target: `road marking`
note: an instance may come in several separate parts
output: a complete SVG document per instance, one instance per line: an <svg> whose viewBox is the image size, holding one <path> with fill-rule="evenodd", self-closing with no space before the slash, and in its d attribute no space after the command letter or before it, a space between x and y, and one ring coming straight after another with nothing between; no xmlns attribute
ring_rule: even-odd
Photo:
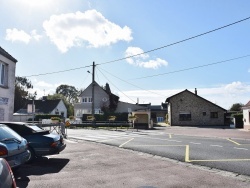
<svg viewBox="0 0 250 188"><path fill-rule="evenodd" d="M170 133L169 136L170 140L172 137L172 135Z"/></svg>
<svg viewBox="0 0 250 188"><path fill-rule="evenodd" d="M189 160L189 162L227 162L242 161L250 161L250 159L217 159L215 160Z"/></svg>
<svg viewBox="0 0 250 188"><path fill-rule="evenodd" d="M133 138L124 143L119 146L120 147L122 147L126 144L133 140L135 138Z"/></svg>
<svg viewBox="0 0 250 188"><path fill-rule="evenodd" d="M202 143L190 142L188 143L195 144L200 144Z"/></svg>
<svg viewBox="0 0 250 188"><path fill-rule="evenodd" d="M185 158L185 162L190 162L189 157L189 145L186 145Z"/></svg>
<svg viewBox="0 0 250 188"><path fill-rule="evenodd" d="M249 150L246 148L240 148L234 147L234 149L245 150Z"/></svg>
<svg viewBox="0 0 250 188"><path fill-rule="evenodd" d="M216 147L222 147L224 146L218 145L211 145L209 146Z"/></svg>
<svg viewBox="0 0 250 188"><path fill-rule="evenodd" d="M240 144L239 143L234 141L229 138L230 139L226 139L229 141L237 145L242 145Z"/></svg>
<svg viewBox="0 0 250 188"><path fill-rule="evenodd" d="M63 140L69 143L78 143L78 142L66 139Z"/></svg>
<svg viewBox="0 0 250 188"><path fill-rule="evenodd" d="M151 147L149 146L156 147L176 147L174 146L181 147L179 146L183 147L187 145L134 145L132 146L139 147Z"/></svg>

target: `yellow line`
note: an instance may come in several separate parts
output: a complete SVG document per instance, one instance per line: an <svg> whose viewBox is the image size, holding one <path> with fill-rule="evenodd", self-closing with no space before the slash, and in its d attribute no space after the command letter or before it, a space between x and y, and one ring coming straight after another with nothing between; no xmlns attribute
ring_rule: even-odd
<svg viewBox="0 0 250 188"><path fill-rule="evenodd" d="M189 157L189 145L186 145L185 158L185 162L190 162Z"/></svg>
<svg viewBox="0 0 250 188"><path fill-rule="evenodd" d="M230 139L226 139L229 141L237 145L242 145L240 144L239 143L234 141Z"/></svg>
<svg viewBox="0 0 250 188"><path fill-rule="evenodd" d="M172 138L172 136L173 135L169 134L169 138Z"/></svg>
<svg viewBox="0 0 250 188"><path fill-rule="evenodd" d="M228 162L233 161L250 161L250 159L218 159L216 160L191 160L188 162L223 162L223 161L227 162L228 160Z"/></svg>
<svg viewBox="0 0 250 188"><path fill-rule="evenodd" d="M178 147L182 146L183 147L187 145L134 145L132 146L143 147L151 147L149 146L156 147L163 147L161 146L165 147L167 146L172 147L177 146Z"/></svg>
<svg viewBox="0 0 250 188"><path fill-rule="evenodd" d="M131 139L124 143L119 146L120 147L122 147L126 144L134 139L133 137L132 139Z"/></svg>

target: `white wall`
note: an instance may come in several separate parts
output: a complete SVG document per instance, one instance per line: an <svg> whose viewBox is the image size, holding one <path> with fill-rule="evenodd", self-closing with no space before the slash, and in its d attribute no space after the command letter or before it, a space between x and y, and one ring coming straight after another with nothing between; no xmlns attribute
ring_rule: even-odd
<svg viewBox="0 0 250 188"><path fill-rule="evenodd" d="M243 117L244 129L250 129L250 116L249 118L250 114L250 107L248 108L243 109Z"/></svg>
<svg viewBox="0 0 250 188"><path fill-rule="evenodd" d="M8 82L7 87L4 87L0 86L0 120L3 121L11 121L13 120L14 106L14 98L15 86L14 88L15 82L15 73L16 63L8 59L1 55L0 56L0 61L8 65L8 73L7 71L8 77ZM3 102L4 101L6 102Z"/></svg>

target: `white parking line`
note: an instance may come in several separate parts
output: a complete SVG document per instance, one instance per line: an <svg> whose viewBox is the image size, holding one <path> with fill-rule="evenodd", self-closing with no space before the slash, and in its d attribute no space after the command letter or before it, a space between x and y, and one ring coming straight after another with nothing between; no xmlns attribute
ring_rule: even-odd
<svg viewBox="0 0 250 188"><path fill-rule="evenodd" d="M222 147L224 146L218 145L211 145L209 146L216 147Z"/></svg>
<svg viewBox="0 0 250 188"><path fill-rule="evenodd" d="M79 143L71 140L65 139L63 140L69 143Z"/></svg>
<svg viewBox="0 0 250 188"><path fill-rule="evenodd" d="M249 150L246 148L240 148L234 147L234 149L245 150Z"/></svg>
<svg viewBox="0 0 250 188"><path fill-rule="evenodd" d="M195 144L200 144L202 143L190 142L188 143Z"/></svg>

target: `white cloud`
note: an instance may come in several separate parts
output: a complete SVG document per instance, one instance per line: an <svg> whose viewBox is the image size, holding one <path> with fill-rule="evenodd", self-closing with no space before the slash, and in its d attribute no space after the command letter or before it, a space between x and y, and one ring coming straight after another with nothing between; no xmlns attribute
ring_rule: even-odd
<svg viewBox="0 0 250 188"><path fill-rule="evenodd" d="M58 15L52 15L49 20L44 21L43 26L45 30L47 35L50 39L57 47L62 53L67 52L68 49L75 46L80 46L85 42L88 47L92 47L97 48L103 46L108 46L121 40L128 41L132 40L132 32L130 28L126 26L122 28L118 25L109 21L100 13L95 10L89 10L83 13L79 11L75 13L71 13Z"/></svg>
<svg viewBox="0 0 250 188"><path fill-rule="evenodd" d="M34 40L38 41L43 37L40 35L38 35L36 30L32 30L31 32L31 36Z"/></svg>
<svg viewBox="0 0 250 188"><path fill-rule="evenodd" d="M197 88L198 94L200 96L222 107L223 108L228 109L235 103L241 103L246 104L250 99L250 84L238 82L234 82L216 87L202 88ZM194 88L181 88L183 89L165 90L151 90L151 92L146 91L142 90L127 91L119 92L120 100L121 101L133 103L137 101L137 99L139 99L139 103L150 103L154 105L159 105L163 102L165 102L166 98L167 98L184 90L187 89L192 92L194 92ZM125 97L128 96L129 98ZM129 100L132 99L133 101Z"/></svg>
<svg viewBox="0 0 250 188"><path fill-rule="evenodd" d="M22 30L18 30L15 28L13 29L7 29L6 31L6 35L5 39L8 40L12 41L13 42L18 41L26 43L26 44L30 42L31 38L31 36L24 31Z"/></svg>
<svg viewBox="0 0 250 188"><path fill-rule="evenodd" d="M39 41L42 36L37 34L36 31L37 30L33 30L32 29L31 34L29 34L22 30L19 30L15 28L13 29L6 29L6 35L5 39L13 42L20 41L18 42L23 42L27 44L32 40L30 39L33 39L37 41Z"/></svg>
<svg viewBox="0 0 250 188"><path fill-rule="evenodd" d="M141 48L137 47L128 47L126 51L125 52L125 57L130 57L132 58L127 58L126 60L129 64L141 67L148 68L157 69L162 66L167 66L168 64L168 62L162 59L158 58L157 58L154 60L146 60L150 57L149 56L148 54L144 54L144 52Z"/></svg>

